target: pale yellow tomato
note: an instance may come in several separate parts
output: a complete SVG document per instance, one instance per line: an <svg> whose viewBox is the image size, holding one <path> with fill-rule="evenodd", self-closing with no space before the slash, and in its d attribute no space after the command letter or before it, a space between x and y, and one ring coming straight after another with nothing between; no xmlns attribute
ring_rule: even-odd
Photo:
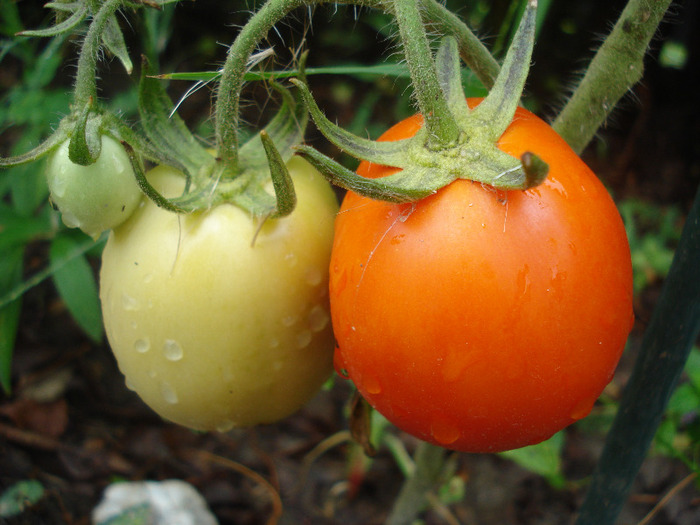
<svg viewBox="0 0 700 525"><path fill-rule="evenodd" d="M288 163L298 196L297 208L286 218L266 221L262 227L240 208L226 203L204 212L181 215L162 210L147 199L128 221L111 233L103 254L100 284L104 320L109 342L129 386L162 417L192 428L204 430L224 430L276 421L296 411L316 393L332 372L333 342L328 305L328 269L337 201L328 183L306 162L296 157ZM147 175L151 183L166 196L180 195L185 181L180 173L168 167L157 167Z"/></svg>

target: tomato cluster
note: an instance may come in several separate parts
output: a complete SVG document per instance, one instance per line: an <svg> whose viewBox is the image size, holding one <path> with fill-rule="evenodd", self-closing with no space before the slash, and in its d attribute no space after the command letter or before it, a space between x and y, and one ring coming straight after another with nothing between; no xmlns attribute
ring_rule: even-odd
<svg viewBox="0 0 700 525"><path fill-rule="evenodd" d="M513 121L498 143L502 150L517 157L530 150L549 164L549 175L542 185L526 191L497 191L492 187L467 180L455 181L433 195L416 203L390 204L347 193L337 218L330 271L331 312L336 341L336 369L354 381L361 394L379 411L400 428L426 441L465 452L495 452L537 443L588 414L604 387L611 379L633 322L630 253L622 220L608 192L592 172L548 125L523 108L518 110ZM380 140L396 140L413 136L423 123L416 115L389 129ZM370 179L391 174L395 169L363 162L357 172Z"/></svg>

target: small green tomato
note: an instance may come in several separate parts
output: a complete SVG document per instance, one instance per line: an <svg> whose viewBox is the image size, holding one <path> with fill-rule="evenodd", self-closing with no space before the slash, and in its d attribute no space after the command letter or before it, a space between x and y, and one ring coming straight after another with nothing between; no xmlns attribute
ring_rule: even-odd
<svg viewBox="0 0 700 525"><path fill-rule="evenodd" d="M163 211L147 199L128 221L112 232L104 251L101 272L101 300L108 339L129 387L162 417L193 429L226 431L231 428L274 422L296 411L315 394L332 372L333 340L328 307L328 269L337 201L330 187L308 163L296 157L288 163L298 197L297 207L287 218L266 221L262 228L240 209L227 203L206 211L184 215ZM147 174L150 181L164 196L177 196L183 191L184 177L173 169L161 166Z"/></svg>
<svg viewBox="0 0 700 525"><path fill-rule="evenodd" d="M123 222L132 214L142 197L142 193L136 181L129 157L123 147L115 140L107 136L102 136L101 152L95 163L84 167L70 161L68 150L69 142L65 142L48 158L46 176L52 200L61 213L63 221L68 227L77 227L96 239L103 231L116 227Z"/></svg>

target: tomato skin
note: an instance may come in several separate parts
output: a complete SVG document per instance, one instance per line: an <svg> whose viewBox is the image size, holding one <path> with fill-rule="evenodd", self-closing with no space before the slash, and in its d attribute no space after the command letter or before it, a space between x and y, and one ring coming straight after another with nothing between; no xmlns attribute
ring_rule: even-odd
<svg viewBox="0 0 700 525"><path fill-rule="evenodd" d="M46 173L52 200L61 212L63 222L69 227L77 227L96 239L103 231L116 227L130 217L142 198L142 193L136 181L129 157L123 147L115 140L108 136L102 136L101 153L95 163L85 166L75 164L68 158L69 141L64 142L48 159Z"/></svg>
<svg viewBox="0 0 700 525"><path fill-rule="evenodd" d="M467 180L457 180L433 195L413 204L390 204L347 193L336 220L330 279L331 315L337 343L335 365L350 377L368 402L401 429L424 440L463 452L496 452L538 443L587 414L603 389L611 379L633 322L631 261L624 226L611 197L593 173L548 125L524 109L518 109L514 120L499 141L499 148L517 157L529 150L548 163L551 171L543 184L530 190L505 192ZM413 135L423 122L416 115L389 129L380 140L396 140ZM367 178L387 175L397 170L363 162L357 172Z"/></svg>
<svg viewBox="0 0 700 525"><path fill-rule="evenodd" d="M108 340L128 384L152 408L166 419L199 430L225 430L276 421L296 411L317 392L332 371L333 341L328 304L327 272L337 200L329 185L308 163L295 157L288 165L297 190L298 206L287 218L267 221L256 236L259 225L237 207L226 203L204 212L182 215L166 212L147 200L126 223L112 232L104 251L101 272L101 298ZM167 197L177 196L183 190L184 178L171 168L157 167L148 174L150 182Z"/></svg>

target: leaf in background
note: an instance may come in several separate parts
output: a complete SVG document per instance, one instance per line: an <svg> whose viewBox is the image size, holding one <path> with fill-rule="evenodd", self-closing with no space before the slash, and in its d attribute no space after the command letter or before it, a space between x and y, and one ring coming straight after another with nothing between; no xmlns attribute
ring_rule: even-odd
<svg viewBox="0 0 700 525"><path fill-rule="evenodd" d="M23 513L25 509L37 503L44 495L44 487L39 481L33 480L25 480L17 483L8 488L0 497L0 517L7 518L19 515Z"/></svg>
<svg viewBox="0 0 700 525"><path fill-rule="evenodd" d="M53 279L59 293L66 306L78 324L93 341L101 343L103 332L100 305L97 286L92 269L84 255L87 244L92 245L92 241L81 240L77 242L71 235L59 235L53 241L50 248L50 257L51 265L55 267Z"/></svg>
<svg viewBox="0 0 700 525"><path fill-rule="evenodd" d="M561 455L564 443L564 432L559 432L544 442L534 445L500 453L499 455L513 461L522 467L530 471L545 477L552 486L556 488L560 488L564 486L565 480L561 471Z"/></svg>
<svg viewBox="0 0 700 525"><path fill-rule="evenodd" d="M6 393L10 393L11 383L11 362L18 325L21 306L21 299L16 299L0 309L0 384ZM22 274L23 249L20 245L0 250L0 296L21 282Z"/></svg>

